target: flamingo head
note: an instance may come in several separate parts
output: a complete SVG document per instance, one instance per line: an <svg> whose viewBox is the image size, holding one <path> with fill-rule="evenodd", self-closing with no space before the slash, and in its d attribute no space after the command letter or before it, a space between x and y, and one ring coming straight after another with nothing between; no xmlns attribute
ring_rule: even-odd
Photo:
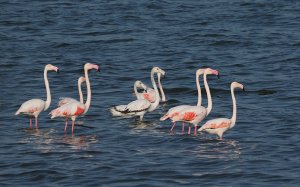
<svg viewBox="0 0 300 187"><path fill-rule="evenodd" d="M165 76L165 71L161 69L158 67L153 67L151 72L159 74L161 74L161 76Z"/></svg>
<svg viewBox="0 0 300 187"><path fill-rule="evenodd" d="M241 84L237 82L232 82L231 85L232 88L239 88L243 90L244 91L245 90L244 85Z"/></svg>
<svg viewBox="0 0 300 187"><path fill-rule="evenodd" d="M45 70L49 71L52 70L50 71L54 71L58 73L59 73L59 68L55 66L52 65L52 64L48 64L45 66Z"/></svg>
<svg viewBox="0 0 300 187"><path fill-rule="evenodd" d="M160 73L157 74L159 81L160 79L165 77L165 75L163 75Z"/></svg>
<svg viewBox="0 0 300 187"><path fill-rule="evenodd" d="M220 77L220 75L218 71L210 68L206 68L204 72L206 74L213 74L217 76L219 79Z"/></svg>
<svg viewBox="0 0 300 187"><path fill-rule="evenodd" d="M100 72L100 67L98 65L89 63L87 63L84 65L84 69L87 70L95 69Z"/></svg>
<svg viewBox="0 0 300 187"><path fill-rule="evenodd" d="M147 86L140 81L138 79L136 82L135 80L135 86L138 88L142 88L140 89L146 90L147 88Z"/></svg>
<svg viewBox="0 0 300 187"><path fill-rule="evenodd" d="M86 81L85 77L81 76L78 80L78 84L80 84Z"/></svg>

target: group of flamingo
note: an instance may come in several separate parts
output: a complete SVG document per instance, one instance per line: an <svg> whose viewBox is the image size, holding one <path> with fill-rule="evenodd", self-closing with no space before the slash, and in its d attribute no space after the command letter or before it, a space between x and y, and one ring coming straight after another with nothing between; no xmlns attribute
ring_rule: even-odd
<svg viewBox="0 0 300 187"><path fill-rule="evenodd" d="M234 127L236 120L237 111L234 91L235 87L244 90L244 86L237 82L231 82L231 93L233 105L233 113L231 118L218 118L207 121L201 128L197 129L198 125L212 111L212 100L210 90L207 81L207 75L215 75L219 77L219 72L210 68L201 68L196 71L196 85L198 93L198 100L197 105L181 105L170 108L166 114L160 118L160 122L170 118L173 124L170 130L171 133L178 122L182 122L182 133L184 133L185 122L189 124L188 135L191 131L191 125L194 126L194 134L196 137L198 131L204 131L208 133L218 135L220 140L222 140L223 134L226 131ZM112 116L123 117L131 117L138 116L142 122L144 116L147 112L151 112L158 108L160 102L166 102L166 98L161 84L161 80L165 75L165 71L158 67L153 67L151 71L151 81L153 88L149 87L145 84L138 80L134 82L134 92L137 99L125 105L119 105L111 107L110 110ZM91 92L90 83L88 75L88 71L92 69L100 70L98 65L87 63L84 66L84 76L81 76L78 80L78 88L80 99L79 101L73 98L68 98L62 97L58 103L58 107L50 112L51 118L60 117L66 118L64 132L66 133L69 117L72 121L72 135L74 132L74 128L76 117L86 114L91 103ZM38 128L38 116L40 112L49 108L51 101L51 96L47 74L48 71L54 71L59 72L58 68L50 64L45 66L44 73L44 77L47 95L47 100L33 99L24 102L16 113L16 115L21 114L25 114L30 116L30 128L32 128L32 117L35 116L35 127ZM200 82L200 76L203 75L204 84L208 102L207 107L202 106L202 100ZM86 81L87 91L87 99L85 103L83 101L83 96L81 90L81 84ZM158 88L155 79L155 74L157 75L158 83Z"/></svg>
<svg viewBox="0 0 300 187"><path fill-rule="evenodd" d="M80 97L80 101L72 98L61 98L58 104L59 107L55 109L50 112L51 119L57 117L62 117L66 118L66 122L64 131L66 132L68 124L68 118L71 118L72 122L72 133L74 133L75 120L77 116L81 116L85 114L88 110L91 103L91 91L89 78L88 73L89 70L94 69L100 71L99 66L91 63L86 63L84 66L84 77L80 77L78 80L78 86ZM51 96L49 84L47 76L47 71L55 71L59 74L59 69L55 66L49 64L45 66L44 73L44 79L46 88L47 98L46 102L40 99L32 99L27 101L23 103L15 114L16 115L21 114L30 115L30 128L32 128L32 117L35 116L35 127L38 128L38 116L44 109L44 111L48 109L50 105L51 101ZM85 81L86 82L87 90L87 99L85 103L83 103L83 98L81 90L81 83Z"/></svg>

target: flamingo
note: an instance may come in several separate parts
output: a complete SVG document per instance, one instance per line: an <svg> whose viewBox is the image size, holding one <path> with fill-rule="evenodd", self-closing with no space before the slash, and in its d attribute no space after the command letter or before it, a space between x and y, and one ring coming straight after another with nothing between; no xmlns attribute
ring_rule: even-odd
<svg viewBox="0 0 300 187"><path fill-rule="evenodd" d="M39 99L32 99L27 101L22 104L15 114L16 115L22 114L29 115L30 117L30 128L32 128L32 116L36 117L35 118L35 124L36 130L38 127L38 116L42 110L46 111L49 107L51 103L51 94L48 80L47 73L49 71L54 71L58 73L59 73L59 69L57 67L50 64L47 64L44 69L44 78L47 96L47 97L46 101Z"/></svg>
<svg viewBox="0 0 300 187"><path fill-rule="evenodd" d="M52 119L56 117L64 117L66 118L66 122L64 130L65 134L68 124L68 118L71 118L72 122L72 134L74 133L74 129L75 121L77 116L84 115L88 110L90 106L91 102L91 91L89 78L88 73L89 70L94 69L100 71L99 66L94 64L88 63L87 62L84 66L84 70L86 82L87 90L87 99L85 103L86 104L81 103L77 101L76 100L67 104L61 106L55 109L50 112L51 118Z"/></svg>
<svg viewBox="0 0 300 187"><path fill-rule="evenodd" d="M155 90L150 87L146 86L146 92L141 93L137 93L139 94L139 98L142 98L147 100L151 102L152 103L156 102L155 101ZM162 76L161 73L157 73L158 81L159 90L160 90L162 97L159 96L159 100L162 102L166 102L166 100L163 88L162 87L161 80Z"/></svg>
<svg viewBox="0 0 300 187"><path fill-rule="evenodd" d="M197 127L198 123L202 121L211 111L212 107L212 102L211 95L207 81L207 75L210 74L214 74L218 76L219 76L219 74L217 70L209 69L211 68L206 68L204 72L204 83L207 95L208 103L208 104L207 108L206 108L202 106L190 106L186 107L177 114L178 115L173 116L172 120L175 121L183 121L194 125L194 134L196 137L197 133ZM190 133L190 127L189 129L189 135Z"/></svg>
<svg viewBox="0 0 300 187"><path fill-rule="evenodd" d="M156 85L156 83L154 79L154 74L157 73L157 74L160 73L163 75L165 75L165 71L164 71L158 67L153 67L151 71L151 79L152 85L155 91L155 102L153 103L145 99L138 99L129 103L130 104L125 105L121 105L115 106L110 108L110 112L111 112L113 116L128 116L130 117L135 116L139 116L141 121L143 120L143 117L146 112L151 112L155 110L158 107L159 103L159 96L158 89Z"/></svg>
<svg viewBox="0 0 300 187"><path fill-rule="evenodd" d="M83 103L83 96L81 88L81 85L84 81L85 83L85 77L81 76L78 80L78 86L79 98L80 98L79 102L82 103ZM77 101L76 99L68 97L61 97L59 103L58 101L58 106L61 106L72 102Z"/></svg>
<svg viewBox="0 0 300 187"><path fill-rule="evenodd" d="M236 101L234 93L234 89L237 88L239 88L243 90L244 92L244 86L241 84L237 82L232 82L231 85L231 93L233 105L233 112L232 117L231 119L225 118L218 118L207 121L198 131L205 131L211 134L215 134L219 136L220 140L222 140L223 133L232 128L235 126L237 114Z"/></svg>

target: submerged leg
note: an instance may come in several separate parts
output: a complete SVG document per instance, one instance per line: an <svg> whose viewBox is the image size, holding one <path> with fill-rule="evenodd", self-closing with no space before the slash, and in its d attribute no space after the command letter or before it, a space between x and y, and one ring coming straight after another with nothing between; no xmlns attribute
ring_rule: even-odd
<svg viewBox="0 0 300 187"><path fill-rule="evenodd" d="M72 135L74 132L74 126L75 122L76 121L72 120Z"/></svg>
<svg viewBox="0 0 300 187"><path fill-rule="evenodd" d="M190 136L191 129L190 125L188 129L188 133Z"/></svg>
<svg viewBox="0 0 300 187"><path fill-rule="evenodd" d="M172 132L176 124L176 123L175 121L172 127L171 126L170 132Z"/></svg>
<svg viewBox="0 0 300 187"><path fill-rule="evenodd" d="M66 130L68 125L68 117L66 117L66 119L64 131L66 134Z"/></svg>
<svg viewBox="0 0 300 187"><path fill-rule="evenodd" d="M185 125L183 121L182 124L182 134L184 134Z"/></svg>
<svg viewBox="0 0 300 187"><path fill-rule="evenodd" d="M195 125L194 128L194 136L197 136L197 125Z"/></svg>
<svg viewBox="0 0 300 187"><path fill-rule="evenodd" d="M35 126L37 130L38 128L38 120L36 115L35 120Z"/></svg>
<svg viewBox="0 0 300 187"><path fill-rule="evenodd" d="M30 115L30 129L32 129L32 117Z"/></svg>

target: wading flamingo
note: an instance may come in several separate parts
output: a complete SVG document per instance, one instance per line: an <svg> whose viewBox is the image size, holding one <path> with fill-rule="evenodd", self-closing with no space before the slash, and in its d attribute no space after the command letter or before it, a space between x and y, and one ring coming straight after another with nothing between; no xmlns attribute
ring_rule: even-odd
<svg viewBox="0 0 300 187"><path fill-rule="evenodd" d="M244 90L244 86L241 84L237 82L232 82L231 85L231 92L233 107L233 112L232 117L231 119L225 118L219 118L210 120L205 123L198 131L205 131L211 134L215 134L219 136L220 140L222 140L222 136L224 132L234 127L236 122L237 109L236 106L236 101L234 93L234 89L237 88Z"/></svg>
<svg viewBox="0 0 300 187"><path fill-rule="evenodd" d="M72 122L72 134L74 133L74 129L75 121L77 116L84 115L88 110L90 106L91 100L91 91L89 78L88 73L89 70L94 69L100 71L99 66L94 64L88 63L86 63L84 67L84 71L85 75L87 90L87 99L85 103L86 104L81 103L77 101L74 101L70 103L63 105L55 109L50 112L51 118L52 119L56 117L64 117L66 118L66 122L64 130L65 134L68 124L68 118L71 118Z"/></svg>
<svg viewBox="0 0 300 187"><path fill-rule="evenodd" d="M204 83L207 95L208 104L207 108L206 108L202 106L190 106L186 107L182 110L176 115L172 118L172 120L177 121L183 121L194 125L194 134L196 137L197 133L197 127L198 123L202 121L211 111L212 107L212 102L211 95L207 81L207 75L209 74L213 74L218 76L219 78L219 74L217 70L209 69L211 68L206 68L204 72ZM189 126L189 132L188 132L190 135L190 128Z"/></svg>
<svg viewBox="0 0 300 187"><path fill-rule="evenodd" d="M125 105L121 105L115 106L110 108L110 112L111 112L113 116L119 116L127 117L127 116L131 117L135 116L139 116L141 121L143 120L143 117L146 112L151 112L155 110L158 107L159 103L159 94L158 89L156 85L156 83L154 79L154 74L156 73L160 73L165 76L165 72L159 68L157 67L153 67L151 71L151 79L152 85L155 91L155 102L153 103L145 99L138 99L129 103L130 104Z"/></svg>
<svg viewBox="0 0 300 187"><path fill-rule="evenodd" d="M60 97L60 101L58 102L58 106L61 106L72 102L77 101L76 99L68 97ZM80 98L79 102L82 103L83 103L83 96L81 88L81 85L84 81L85 83L85 77L80 77L78 80L78 86L79 98Z"/></svg>
<svg viewBox="0 0 300 187"><path fill-rule="evenodd" d="M48 80L47 73L49 71L55 71L58 73L59 73L59 69L57 67L50 64L49 64L45 66L44 71L44 78L47 96L46 102L40 99L32 99L27 101L23 103L15 114L15 115L22 114L29 115L30 117L30 128L32 128L32 116L36 117L35 118L35 127L38 128L38 116L40 112L44 110L45 111L48 109L51 103L51 94Z"/></svg>
<svg viewBox="0 0 300 187"><path fill-rule="evenodd" d="M155 90L150 87L146 86L145 92L141 93L137 93L139 94L139 98L142 98L147 100L151 102L152 103L156 102L155 101L156 96L155 94ZM161 75L161 73L157 73L158 81L158 86L161 93L161 98L159 95L159 100L162 102L166 102L166 100L163 88L162 87L161 80L164 76Z"/></svg>

